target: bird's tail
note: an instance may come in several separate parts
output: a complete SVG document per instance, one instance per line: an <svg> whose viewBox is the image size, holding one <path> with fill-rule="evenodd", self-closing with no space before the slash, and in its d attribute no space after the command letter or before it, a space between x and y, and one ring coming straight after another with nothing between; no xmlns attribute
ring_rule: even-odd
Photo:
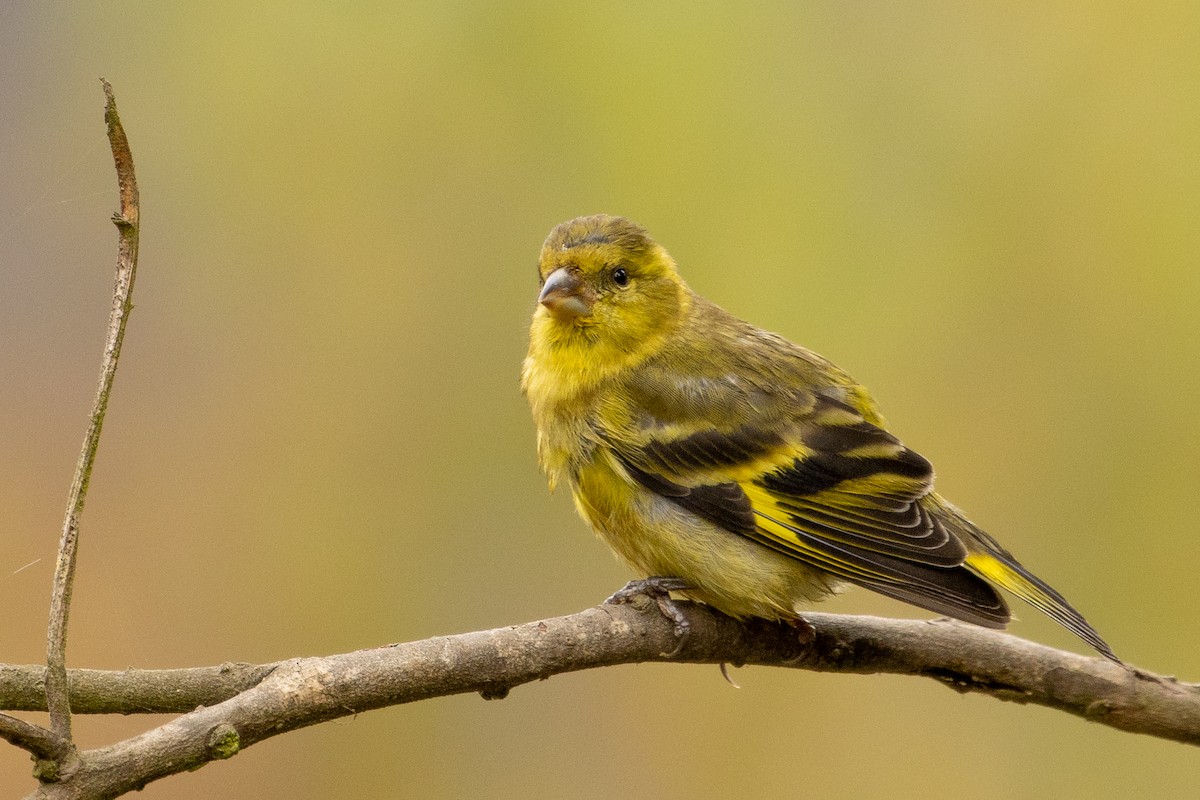
<svg viewBox="0 0 1200 800"><path fill-rule="evenodd" d="M1076 609L1072 607L1062 595L1019 563L1016 558L990 536L972 523L956 508L939 497L940 504L946 513L940 516L942 522L954 530L967 547L968 553L964 566L972 572L1011 593L1041 611L1077 636L1107 658L1119 664L1123 663L1098 633Z"/></svg>
<svg viewBox="0 0 1200 800"><path fill-rule="evenodd" d="M964 565L973 572L1017 596L1044 613L1094 648L1105 657L1117 663L1122 663L1110 647L1080 613L1070 605L1062 595L1028 570L1009 554L997 545L995 550L971 550ZM985 534L977 540L986 545L995 543Z"/></svg>

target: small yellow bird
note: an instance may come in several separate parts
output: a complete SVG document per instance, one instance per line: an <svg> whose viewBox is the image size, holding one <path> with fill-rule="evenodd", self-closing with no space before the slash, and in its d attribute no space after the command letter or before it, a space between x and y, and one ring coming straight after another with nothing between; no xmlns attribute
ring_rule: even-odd
<svg viewBox="0 0 1200 800"><path fill-rule="evenodd" d="M539 459L552 487L563 479L570 485L579 513L615 552L649 580L632 583L626 593L645 590L663 601L670 590L703 602L732 617L801 620L798 606L820 599L848 581L926 609L990 628L1004 628L1011 615L994 583L1046 613L1109 659L1120 662L1102 638L1068 602L934 491L932 465L889 433L866 389L825 358L734 317L688 289L669 254L638 225L619 216L593 215L562 223L552 230L540 251L540 293L521 381L537 427Z"/></svg>

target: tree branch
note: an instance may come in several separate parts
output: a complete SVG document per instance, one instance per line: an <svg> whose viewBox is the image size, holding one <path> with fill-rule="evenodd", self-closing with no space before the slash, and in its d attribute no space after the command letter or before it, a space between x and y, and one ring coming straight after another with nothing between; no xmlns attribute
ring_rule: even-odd
<svg viewBox="0 0 1200 800"><path fill-rule="evenodd" d="M60 542L53 585L47 636L47 669L45 673L46 693L52 731L57 738L71 742L71 724L65 661L66 635L77 555L80 521L124 336L126 322L132 307L131 297L136 273L139 229L139 197L129 145L118 115L111 85L102 80L106 101L105 120L118 178L120 210L113 218L119 233L118 255L112 306L102 361L97 394L70 491Z"/></svg>
<svg viewBox="0 0 1200 800"><path fill-rule="evenodd" d="M0 738L31 753L37 759L57 761L70 755L72 747L70 743L58 737L44 728L6 714L0 714Z"/></svg>
<svg viewBox="0 0 1200 800"><path fill-rule="evenodd" d="M930 677L963 692L981 692L1003 700L1047 706L1129 732L1144 733L1194 745L1200 744L1200 687L1032 643L1016 637L945 620L920 621L823 614L807 614L816 634L807 642L791 626L756 620L738 622L701 605L680 602L692 629L677 652L673 625L639 599L634 606L602 606L565 617L325 657L300 658L257 667L231 665L203 670L72 672L72 702L81 712L100 695L116 698L90 708L127 713L172 711L199 701L207 705L124 742L79 754L79 766L60 782L43 784L30 798L112 798L157 779L235 754L241 749L281 733L368 710L452 694L477 692L487 699L503 698L515 686L568 672L627 663L658 661L768 665L841 673L887 673ZM36 683L27 677L34 667L0 668L0 696L8 706L37 708ZM188 701L171 700L176 691Z"/></svg>

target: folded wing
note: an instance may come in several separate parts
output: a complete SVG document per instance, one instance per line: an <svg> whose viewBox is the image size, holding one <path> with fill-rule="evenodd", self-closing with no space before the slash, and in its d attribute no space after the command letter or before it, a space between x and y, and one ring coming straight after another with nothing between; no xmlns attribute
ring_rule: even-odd
<svg viewBox="0 0 1200 800"><path fill-rule="evenodd" d="M814 392L802 403L790 402L793 413L780 415L778 407L767 405L759 420L752 404L742 405L736 424L721 429L704 420L642 418L637 425L627 425L610 441L627 472L637 483L735 535L744 536L840 578L925 608L989 627L1003 627L1010 615L1004 601L988 583L963 566L968 554L963 542L940 520L937 505L925 501L932 491L933 473L930 463L864 417L839 387Z"/></svg>

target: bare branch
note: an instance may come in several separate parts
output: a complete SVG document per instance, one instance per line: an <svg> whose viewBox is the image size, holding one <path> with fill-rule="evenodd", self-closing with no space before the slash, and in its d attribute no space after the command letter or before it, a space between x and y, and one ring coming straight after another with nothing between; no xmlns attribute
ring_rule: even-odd
<svg viewBox="0 0 1200 800"><path fill-rule="evenodd" d="M256 685L275 668L275 664L258 665L231 663L218 666L180 669L111 671L87 669L68 670L71 709L74 714L148 714L189 712L202 705L210 706L231 698ZM12 711L45 711L47 707L43 679L45 668L39 665L0 665L0 709Z"/></svg>
<svg viewBox="0 0 1200 800"><path fill-rule="evenodd" d="M26 750L39 759L58 761L70 755L72 748L70 743L56 736L49 730L6 714L0 714L0 738L22 749Z"/></svg>
<svg viewBox="0 0 1200 800"><path fill-rule="evenodd" d="M1012 636L945 620L920 621L823 614L807 614L816 634L805 641L792 626L755 620L740 623L699 604L680 603L692 626L677 655L666 655L678 645L673 626L651 606L602 606L568 616L497 629L436 638L334 656L296 659L264 666L147 672L72 672L73 688L123 696L122 712L164 711L179 707L165 699L176 689L188 692L189 702L197 700L196 687L205 683L213 693L210 704L127 741L80 754L79 767L61 783L46 783L31 798L115 797L162 777L236 754L240 749L284 732L377 708L472 691L490 699L504 697L512 687L564 673L618 664L658 661L768 665L842 673L885 673L926 676L964 692L981 692L1003 700L1049 706L1125 731L1153 735L1195 745L1200 744L1200 687L1029 642ZM0 670L0 697L12 697L13 686L29 667ZM216 681L221 669L230 670L253 685L226 700L233 686Z"/></svg>
<svg viewBox="0 0 1200 800"><path fill-rule="evenodd" d="M139 230L139 197L129 145L119 119L111 86L102 80L106 101L105 119L118 178L120 210L113 218L120 234L113 300L101 367L98 390L70 491L56 565L48 626L46 692L52 732L63 741L71 742L71 724L65 662L66 636L78 545L80 520L122 345L127 318L132 308L131 300L136 270Z"/></svg>

